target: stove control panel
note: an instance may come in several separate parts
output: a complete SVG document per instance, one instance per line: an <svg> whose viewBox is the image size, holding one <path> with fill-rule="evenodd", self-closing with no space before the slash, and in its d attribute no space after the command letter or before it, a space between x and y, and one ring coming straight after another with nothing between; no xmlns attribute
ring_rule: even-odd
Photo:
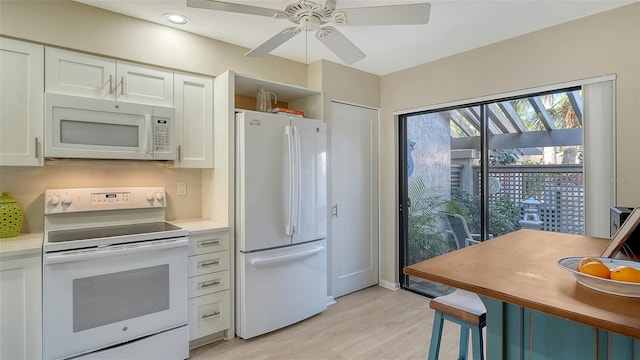
<svg viewBox="0 0 640 360"><path fill-rule="evenodd" d="M105 193L91 193L91 200L92 204L120 203L131 203L131 192L107 192Z"/></svg>
<svg viewBox="0 0 640 360"><path fill-rule="evenodd" d="M83 188L61 189L53 189L45 190L45 215L49 214L96 211L126 209L137 209L164 208L166 205L164 187L119 187L117 188Z"/></svg>

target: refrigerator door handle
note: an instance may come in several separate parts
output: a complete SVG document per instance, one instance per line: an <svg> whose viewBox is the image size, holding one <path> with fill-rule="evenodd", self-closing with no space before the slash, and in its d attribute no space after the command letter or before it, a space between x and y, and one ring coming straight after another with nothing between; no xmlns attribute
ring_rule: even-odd
<svg viewBox="0 0 640 360"><path fill-rule="evenodd" d="M266 258L260 258L254 259L249 262L253 265L257 267L261 266L265 266L284 263L295 261L299 259L311 256L317 254L325 248L320 246L315 248L296 253Z"/></svg>
<svg viewBox="0 0 640 360"><path fill-rule="evenodd" d="M294 229L294 234L297 234L299 232L300 222L301 203L302 173L301 145L301 144L299 127L294 127L294 135L296 151L296 189L295 193L296 197L296 207Z"/></svg>
<svg viewBox="0 0 640 360"><path fill-rule="evenodd" d="M293 235L295 230L293 222L294 210L294 198L295 194L294 183L295 171L294 166L294 152L293 127L287 125L286 131L288 150L288 155L289 179L288 184L289 198L288 209L287 222L285 231L286 235Z"/></svg>

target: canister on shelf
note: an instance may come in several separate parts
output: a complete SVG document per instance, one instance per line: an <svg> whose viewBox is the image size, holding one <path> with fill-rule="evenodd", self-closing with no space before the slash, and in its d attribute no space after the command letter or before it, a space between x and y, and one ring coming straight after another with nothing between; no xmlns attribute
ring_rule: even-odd
<svg viewBox="0 0 640 360"><path fill-rule="evenodd" d="M4 238L15 237L20 233L23 223L24 218L22 209L17 200L6 192L2 192L0 199L0 238Z"/></svg>

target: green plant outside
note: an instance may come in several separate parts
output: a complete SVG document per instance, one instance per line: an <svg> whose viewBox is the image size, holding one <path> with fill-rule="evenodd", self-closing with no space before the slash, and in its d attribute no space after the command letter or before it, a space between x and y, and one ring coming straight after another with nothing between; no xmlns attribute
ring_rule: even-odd
<svg viewBox="0 0 640 360"><path fill-rule="evenodd" d="M439 211L444 211L461 215L467 219L467 225L472 233L478 233L480 228L479 197L457 188L451 189L451 198L446 198L434 189L427 189L421 178L416 178L409 185L408 190L411 201L408 219L408 241L407 264L411 264L456 250L454 239L443 229L444 220ZM520 209L514 201L506 197L493 198L489 205L489 232L494 237L509 233L517 230L520 216Z"/></svg>

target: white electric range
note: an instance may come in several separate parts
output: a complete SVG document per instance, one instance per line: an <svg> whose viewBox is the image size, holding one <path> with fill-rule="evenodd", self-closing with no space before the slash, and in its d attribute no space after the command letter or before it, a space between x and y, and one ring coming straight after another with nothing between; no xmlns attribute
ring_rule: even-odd
<svg viewBox="0 0 640 360"><path fill-rule="evenodd" d="M43 258L43 359L106 359L123 358L188 359L187 231L165 222L166 195L163 187L121 187L113 188L46 189Z"/></svg>

